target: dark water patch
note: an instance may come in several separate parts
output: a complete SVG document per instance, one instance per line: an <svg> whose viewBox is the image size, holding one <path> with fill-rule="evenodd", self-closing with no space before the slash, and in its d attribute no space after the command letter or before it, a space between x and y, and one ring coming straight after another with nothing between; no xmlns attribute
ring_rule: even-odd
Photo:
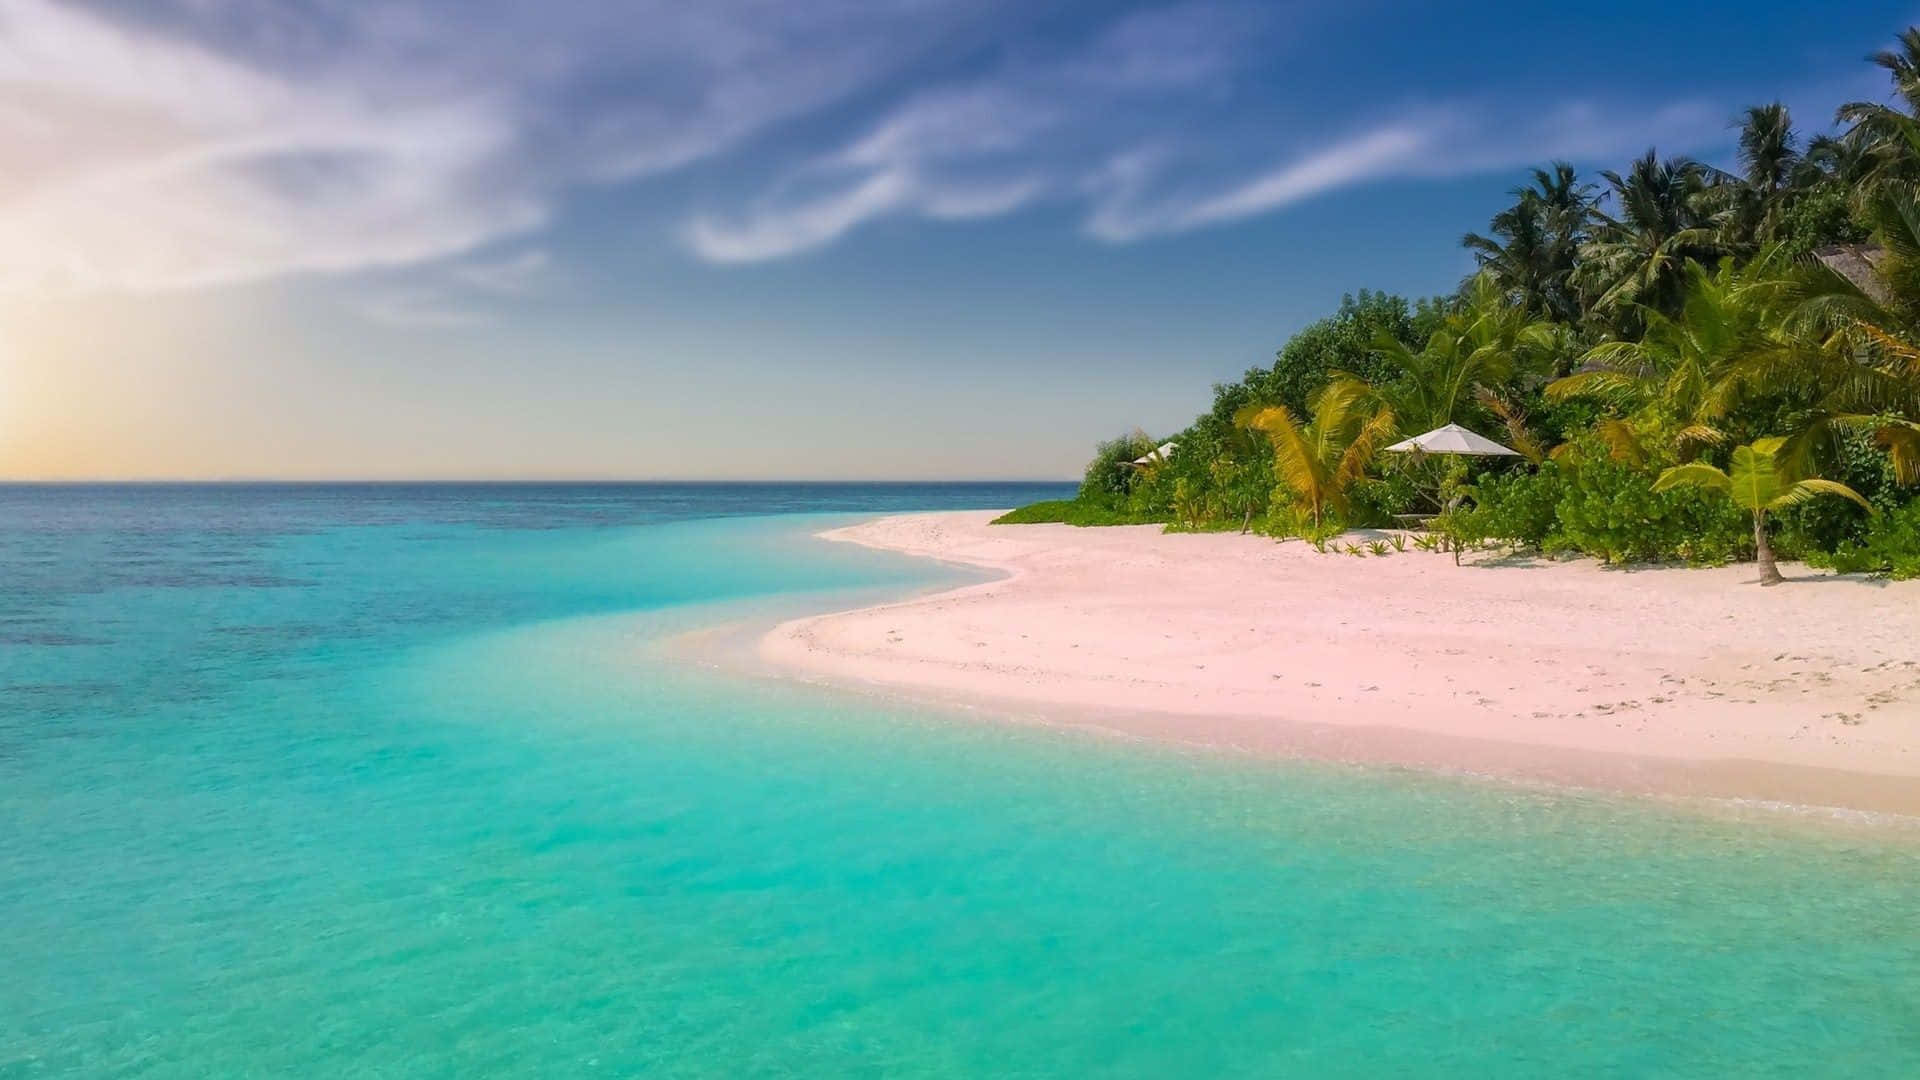
<svg viewBox="0 0 1920 1080"><path fill-rule="evenodd" d="M39 632L0 632L0 645L21 646L65 647L98 646L112 644L108 639L54 631Z"/></svg>

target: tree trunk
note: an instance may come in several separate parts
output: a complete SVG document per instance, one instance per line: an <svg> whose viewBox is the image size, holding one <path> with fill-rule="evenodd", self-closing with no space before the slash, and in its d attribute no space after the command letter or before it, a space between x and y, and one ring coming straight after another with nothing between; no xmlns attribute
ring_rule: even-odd
<svg viewBox="0 0 1920 1080"><path fill-rule="evenodd" d="M1240 531L1241 535L1245 535L1249 530L1252 511L1250 504L1246 509L1243 516L1243 522Z"/></svg>
<svg viewBox="0 0 1920 1080"><path fill-rule="evenodd" d="M1756 555L1760 577L1759 583L1763 586L1773 586L1782 583L1784 579L1779 573L1767 533L1765 517L1763 511L1754 511L1754 534L1756 546Z"/></svg>

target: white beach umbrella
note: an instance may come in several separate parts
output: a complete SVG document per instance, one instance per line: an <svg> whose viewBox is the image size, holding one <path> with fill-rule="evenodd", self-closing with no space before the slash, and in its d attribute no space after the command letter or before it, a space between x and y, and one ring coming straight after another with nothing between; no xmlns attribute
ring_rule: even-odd
<svg viewBox="0 0 1920 1080"><path fill-rule="evenodd" d="M1176 442L1170 441L1159 445L1154 451L1133 460L1130 464L1137 466L1145 466L1160 461L1164 461L1176 449Z"/></svg>
<svg viewBox="0 0 1920 1080"><path fill-rule="evenodd" d="M1520 456L1518 452L1450 422L1441 427L1392 445L1385 449L1390 452L1416 452L1441 455L1495 456Z"/></svg>

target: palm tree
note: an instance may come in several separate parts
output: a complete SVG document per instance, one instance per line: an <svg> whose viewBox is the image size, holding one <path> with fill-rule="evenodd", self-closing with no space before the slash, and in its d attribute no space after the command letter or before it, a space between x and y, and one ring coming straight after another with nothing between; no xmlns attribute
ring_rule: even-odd
<svg viewBox="0 0 1920 1080"><path fill-rule="evenodd" d="M1465 234L1461 244L1473 252L1476 262L1532 314L1571 323L1581 316L1578 292L1571 283L1581 244L1585 244L1593 203L1593 185L1581 183L1572 164L1557 161L1548 169L1533 169L1533 185L1513 189L1516 205L1496 215L1490 224L1491 237L1475 233Z"/></svg>
<svg viewBox="0 0 1920 1080"><path fill-rule="evenodd" d="M1749 107L1745 112L1740 128L1738 156L1742 169L1742 179L1751 187L1764 192L1778 192L1793 184L1802 161L1789 111L1784 104L1777 101L1767 105Z"/></svg>
<svg viewBox="0 0 1920 1080"><path fill-rule="evenodd" d="M1582 263L1577 276L1597 296L1591 308L1598 314L1615 320L1621 329L1633 330L1638 308L1670 312L1678 305L1686 261L1713 262L1722 253L1704 195L1719 174L1685 157L1660 160L1652 149L1634 162L1626 174L1604 171L1612 213L1596 210L1594 236L1581 250Z"/></svg>
<svg viewBox="0 0 1920 1080"><path fill-rule="evenodd" d="M1235 420L1240 426L1265 433L1273 448L1275 477L1303 503L1317 533L1321 529L1328 511L1343 517L1349 508L1347 494L1353 483L1362 478L1376 453L1395 433L1395 419L1390 410L1380 407L1370 386L1351 376L1341 374L1318 391L1311 402L1312 421L1304 421L1284 405L1249 406Z"/></svg>
<svg viewBox="0 0 1920 1080"><path fill-rule="evenodd" d="M1477 387L1502 384L1533 361L1551 355L1561 340L1555 324L1533 318L1527 308L1510 300L1492 273L1481 273L1467 284L1458 308L1447 315L1418 352L1391 336L1380 335L1374 349L1396 374L1376 389L1410 433L1428 430L1454 421L1473 406Z"/></svg>
<svg viewBox="0 0 1920 1080"><path fill-rule="evenodd" d="M1872 514L1876 510L1853 489L1841 483L1817 478L1792 478L1780 458L1784 438L1764 438L1734 449L1729 472L1699 461L1665 469L1653 487L1658 492L1682 485L1695 485L1728 494L1738 507L1751 513L1761 586L1773 586L1782 582L1767 535L1767 513L1802 503L1824 493L1853 500Z"/></svg>
<svg viewBox="0 0 1920 1080"><path fill-rule="evenodd" d="M1920 27L1910 27L1899 36L1897 49L1882 50L1871 59L1888 73L1895 94L1907 111L1876 102L1849 102L1836 111L1836 122L1849 127L1844 140L1869 161L1868 181L1914 179L1920 175L1920 150L1912 139L1912 123L1920 114Z"/></svg>
<svg viewBox="0 0 1920 1080"><path fill-rule="evenodd" d="M1785 292L1776 249L1769 249L1742 267L1727 258L1713 273L1691 261L1683 268L1684 296L1677 317L1650 310L1643 313L1646 330L1640 339L1604 342L1582 356L1584 370L1547 385L1545 394L1554 401L1587 396L1610 401L1626 412L1657 406L1682 425L1676 439L1683 450L1725 442L1722 421L1744 392L1759 381L1752 372L1777 368L1760 362L1781 346L1770 332L1778 323L1775 313Z"/></svg>
<svg viewBox="0 0 1920 1080"><path fill-rule="evenodd" d="M1748 253L1781 240L1787 228L1789 212L1803 194L1829 180L1823 165L1842 161L1838 146L1830 140L1818 143L1818 155L1803 154L1788 108L1779 102L1747 108L1737 123L1739 174L1729 182L1709 185L1703 201L1713 212L1721 245L1729 250Z"/></svg>
<svg viewBox="0 0 1920 1080"><path fill-rule="evenodd" d="M1856 280L1822 267L1810 269L1791 289L1800 294L1784 321L1783 334L1794 346L1766 356L1746 378L1753 383L1805 386L1810 405L1806 419L1788 442L1787 457L1802 466L1839 431L1869 432L1889 452L1898 483L1920 483L1920 187L1902 182L1879 185L1865 201L1865 211L1880 249Z"/></svg>
<svg viewBox="0 0 1920 1080"><path fill-rule="evenodd" d="M1855 189L1864 184L1873 164L1872 159L1857 141L1842 136L1818 135L1809 140L1802 156L1802 169L1817 172L1824 183L1837 184L1846 189Z"/></svg>

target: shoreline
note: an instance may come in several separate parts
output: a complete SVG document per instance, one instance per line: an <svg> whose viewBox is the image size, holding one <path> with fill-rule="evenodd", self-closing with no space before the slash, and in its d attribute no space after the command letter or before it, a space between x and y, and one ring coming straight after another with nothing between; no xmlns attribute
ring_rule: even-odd
<svg viewBox="0 0 1920 1080"><path fill-rule="evenodd" d="M1627 793L1920 816L1920 660L1904 642L1920 641L1920 585L1808 574L1778 590L1744 585L1753 568L1612 570L1589 563L1483 558L1455 568L1450 559L1412 551L1362 560L1235 534L1163 534L1155 527L992 526L989 511L888 516L818 534L822 538L997 572L999 578L848 611L788 619L757 639L754 661L780 676L1132 738L1277 756L1384 765Z"/></svg>

